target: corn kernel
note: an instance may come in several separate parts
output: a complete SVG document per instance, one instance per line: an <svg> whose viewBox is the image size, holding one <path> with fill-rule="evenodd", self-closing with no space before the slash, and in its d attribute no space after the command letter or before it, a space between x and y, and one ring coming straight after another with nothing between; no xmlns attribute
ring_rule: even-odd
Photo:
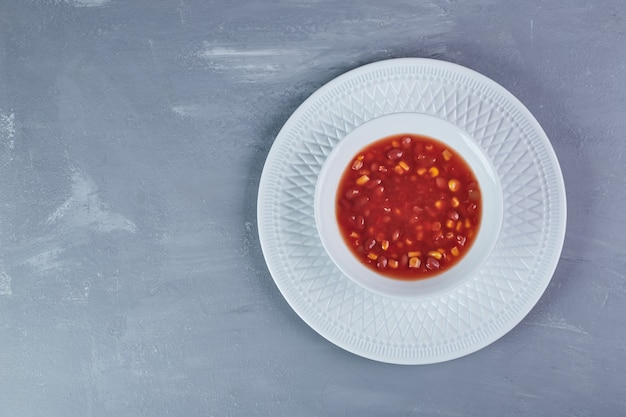
<svg viewBox="0 0 626 417"><path fill-rule="evenodd" d="M459 220L456 225L456 231L460 232L463 228L463 222Z"/></svg>
<svg viewBox="0 0 626 417"><path fill-rule="evenodd" d="M411 258L417 257L421 256L421 252L419 251L411 251L407 253L407 256Z"/></svg>
<svg viewBox="0 0 626 417"><path fill-rule="evenodd" d="M446 222L446 226L448 229L452 229L454 228L456 224L454 220L448 219Z"/></svg>
<svg viewBox="0 0 626 417"><path fill-rule="evenodd" d="M423 167L417 169L417 174L420 175L424 175L427 171L427 169Z"/></svg>
<svg viewBox="0 0 626 417"><path fill-rule="evenodd" d="M452 159L453 155L448 149L444 149L442 152L442 155L445 161L449 161Z"/></svg>
<svg viewBox="0 0 626 417"><path fill-rule="evenodd" d="M409 268L419 268L421 265L421 261L419 258L415 257L411 257L410 259L409 257Z"/></svg>
<svg viewBox="0 0 626 417"><path fill-rule="evenodd" d="M410 168L408 164L404 161L402 160L398 162L398 164L399 166L406 171L408 171Z"/></svg>
<svg viewBox="0 0 626 417"><path fill-rule="evenodd" d="M460 202L458 198L456 197L452 197L451 202L451 206L455 208L459 206L460 204Z"/></svg>
<svg viewBox="0 0 626 417"><path fill-rule="evenodd" d="M442 210L444 208L444 204L443 200L437 200L434 205L438 210Z"/></svg>
<svg viewBox="0 0 626 417"><path fill-rule="evenodd" d="M360 155L357 157L357 161L358 160L362 161L364 159L364 155Z"/></svg>
<svg viewBox="0 0 626 417"><path fill-rule="evenodd" d="M376 260L378 257L378 255L372 252L371 252L367 254L367 258L369 258L371 260Z"/></svg>
<svg viewBox="0 0 626 417"><path fill-rule="evenodd" d="M456 257L457 256L459 256L459 250L456 246L454 247L450 250L450 251L452 255Z"/></svg>
<svg viewBox="0 0 626 417"><path fill-rule="evenodd" d="M356 181L356 184L359 185L363 185L369 181L370 180L369 176L365 175L361 175Z"/></svg>
<svg viewBox="0 0 626 417"><path fill-rule="evenodd" d="M455 192L459 190L461 185L459 180L455 179L452 179L448 181L448 186L450 190L450 191Z"/></svg>
<svg viewBox="0 0 626 417"><path fill-rule="evenodd" d="M441 260L443 256L444 255L440 252L435 250L436 251L430 251L428 252L428 256L438 260Z"/></svg>
<svg viewBox="0 0 626 417"><path fill-rule="evenodd" d="M382 240L381 243L381 247L383 250L387 250L389 246L389 241L387 240Z"/></svg>
<svg viewBox="0 0 626 417"><path fill-rule="evenodd" d="M361 236L358 233L353 231L352 233L351 231L350 237L354 238L358 238Z"/></svg>
<svg viewBox="0 0 626 417"><path fill-rule="evenodd" d="M398 174L402 174L406 171L399 165L396 165L394 168L394 172L396 172Z"/></svg>
<svg viewBox="0 0 626 417"><path fill-rule="evenodd" d="M465 219L465 228L469 228L467 229L471 228L471 222L469 218L467 219Z"/></svg>
<svg viewBox="0 0 626 417"><path fill-rule="evenodd" d="M394 259L390 259L388 262L388 265L390 268L397 269L398 265L398 261Z"/></svg>
<svg viewBox="0 0 626 417"><path fill-rule="evenodd" d="M439 174L439 170L438 168L433 166L434 167L429 168L428 171L430 173L431 177L437 177Z"/></svg>

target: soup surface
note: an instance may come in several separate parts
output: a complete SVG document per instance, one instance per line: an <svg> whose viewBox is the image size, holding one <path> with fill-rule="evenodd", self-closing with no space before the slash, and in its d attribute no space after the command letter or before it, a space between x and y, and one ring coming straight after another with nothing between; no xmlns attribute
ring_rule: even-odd
<svg viewBox="0 0 626 417"><path fill-rule="evenodd" d="M403 134L384 138L366 147L354 156L342 175L336 197L336 215L341 234L355 256L363 263L386 277L404 280L413 280L431 277L454 266L468 251L475 239L481 222L482 200L479 185L472 170L462 157L451 148L433 138L412 134Z"/></svg>

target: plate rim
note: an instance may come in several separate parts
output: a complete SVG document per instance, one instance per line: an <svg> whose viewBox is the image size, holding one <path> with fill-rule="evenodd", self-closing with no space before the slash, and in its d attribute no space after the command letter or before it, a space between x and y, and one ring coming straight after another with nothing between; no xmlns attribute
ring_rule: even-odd
<svg viewBox="0 0 626 417"><path fill-rule="evenodd" d="M551 142L537 120L521 101L501 85L475 70L447 61L428 58L393 58L363 65L350 70L334 78L320 87L299 105L280 129L273 142L265 161L260 179L257 201L257 227L263 255L272 278L284 298L290 306L305 323L330 342L348 351L363 357L382 362L400 364L428 364L441 362L461 357L477 351L493 343L518 325L535 306L545 291L551 280L558 265L563 247L567 223L567 203L565 186L561 167ZM287 132L296 127L297 122L316 101L330 90L344 82L361 74L386 67L398 65L406 66L411 64L436 68L446 68L454 72L468 74L472 77L477 77L513 106L539 136L544 145L556 185L557 197L560 203L557 211L562 215L558 218L560 227L549 235L555 236L551 259L540 286L536 288L532 301L523 303L514 319L509 318L505 324L480 337L480 343L475 343L461 351L441 352L426 358L418 356L390 357L374 353L353 343L348 343L346 339L336 337L327 328L329 323L319 323L306 313L306 308L298 304L290 295L287 283L278 278L273 260L276 243L268 242L265 237L267 225L263 222L266 190L269 185L268 176L273 163L280 157L280 149L277 145Z"/></svg>

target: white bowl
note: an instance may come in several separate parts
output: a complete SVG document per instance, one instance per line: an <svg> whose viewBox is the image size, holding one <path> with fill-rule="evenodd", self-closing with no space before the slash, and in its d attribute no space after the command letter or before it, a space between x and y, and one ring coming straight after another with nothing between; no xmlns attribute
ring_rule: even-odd
<svg viewBox="0 0 626 417"><path fill-rule="evenodd" d="M482 149L469 135L452 123L430 115L415 113L395 113L379 117L364 123L349 133L335 146L322 167L316 185L314 204L316 226L323 245L332 260L344 274L358 284L367 289L383 295L405 298L414 298L430 297L445 293L469 279L491 253L499 234L503 215L503 202L502 191L496 171L490 160ZM482 216L478 233L472 247L455 266L431 278L409 281L391 279L380 274L361 263L349 249L341 235L336 216L336 195L339 182L346 168L356 154L371 143L395 134L417 134L430 137L448 145L463 157L473 171L479 183L482 197Z"/></svg>

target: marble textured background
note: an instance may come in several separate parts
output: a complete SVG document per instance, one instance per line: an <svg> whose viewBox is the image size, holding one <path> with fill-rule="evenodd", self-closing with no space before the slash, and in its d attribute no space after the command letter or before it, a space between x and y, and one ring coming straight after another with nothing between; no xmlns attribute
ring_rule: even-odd
<svg viewBox="0 0 626 417"><path fill-rule="evenodd" d="M584 1L407 0L365 1L28 0L0 2L0 415L5 416L324 416L328 415L393 416L571 416L626 415L626 255L624 152L626 148L626 5L620 0ZM264 160L279 129L298 105L318 88L343 72L375 60L409 56L438 58L465 65L494 79L512 92L533 112L550 138L561 163L568 194L568 230L560 264L544 296L521 324L495 344L467 357L437 365L405 367L372 362L336 348L305 325L284 301L265 266L256 231L256 194Z"/></svg>

